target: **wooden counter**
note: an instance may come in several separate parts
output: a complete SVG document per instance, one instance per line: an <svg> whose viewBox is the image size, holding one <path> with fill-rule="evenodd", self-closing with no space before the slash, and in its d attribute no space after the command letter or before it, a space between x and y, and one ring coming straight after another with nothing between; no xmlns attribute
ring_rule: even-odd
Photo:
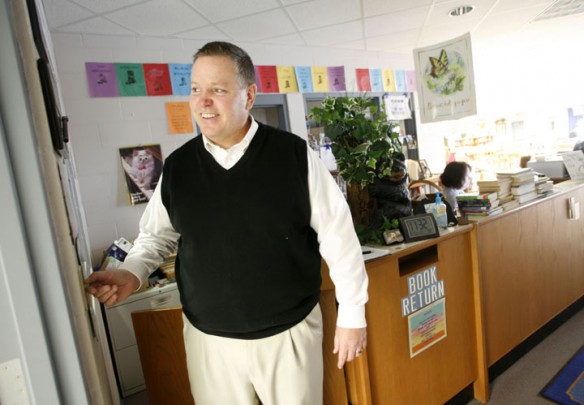
<svg viewBox="0 0 584 405"><path fill-rule="evenodd" d="M486 402L488 388L480 310L479 283L476 261L473 257L474 229L471 225L447 231L438 238L416 243L391 247L392 254L366 263L369 280L369 301L366 307L366 314L368 325L368 347L364 354L346 366L344 375L332 371L331 363L336 361L336 356L331 356L334 325L330 320L336 316L333 291L334 287L328 278L328 272L324 271L323 292L321 302L325 319L325 404L347 404L347 399L353 404L442 404L471 384L475 383L475 397ZM437 269L436 277L444 282L447 336L410 359L408 316L402 316L402 299L408 296L407 277L434 265ZM338 390L343 391L343 385L348 397L338 396Z"/></svg>
<svg viewBox="0 0 584 405"><path fill-rule="evenodd" d="M479 263L483 296L487 357L488 366L492 365L553 318L584 295L584 184L569 181L556 185L557 193L508 212L478 223ZM571 196L580 202L580 220L568 219L568 200Z"/></svg>

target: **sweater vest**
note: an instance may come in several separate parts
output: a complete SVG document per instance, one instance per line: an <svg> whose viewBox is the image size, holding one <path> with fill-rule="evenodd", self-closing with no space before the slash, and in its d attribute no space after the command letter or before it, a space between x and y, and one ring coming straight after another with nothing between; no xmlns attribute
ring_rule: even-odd
<svg viewBox="0 0 584 405"><path fill-rule="evenodd" d="M173 226L180 234L175 271L184 313L193 326L205 333L219 336L244 339L255 339L271 336L288 329L303 320L318 302L321 282L317 235L310 226L311 208L309 199L307 149L305 141L295 135L259 123L258 130L241 159L231 169L224 169L204 147L202 135L196 137L171 154L165 162L161 187L162 200Z"/></svg>

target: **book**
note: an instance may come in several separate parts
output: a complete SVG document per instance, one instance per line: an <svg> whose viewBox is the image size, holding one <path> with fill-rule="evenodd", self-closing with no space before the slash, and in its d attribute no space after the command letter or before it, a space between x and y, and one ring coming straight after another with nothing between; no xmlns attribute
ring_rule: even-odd
<svg viewBox="0 0 584 405"><path fill-rule="evenodd" d="M512 182L512 186L529 182L533 182L536 175L532 172L525 172L527 173L522 173L518 175L511 176Z"/></svg>
<svg viewBox="0 0 584 405"><path fill-rule="evenodd" d="M549 180L544 182L536 183L536 189L539 195L540 194L544 194L553 191L553 181Z"/></svg>
<svg viewBox="0 0 584 405"><path fill-rule="evenodd" d="M498 207L491 210L485 212L475 213L469 213L465 214L466 219L471 220L479 220L484 219L495 216L503 212L503 208L499 207Z"/></svg>
<svg viewBox="0 0 584 405"><path fill-rule="evenodd" d="M470 192L468 193L462 193L456 196L456 197L458 201L471 200L496 200L497 198L497 194L496 192L484 193Z"/></svg>
<svg viewBox="0 0 584 405"><path fill-rule="evenodd" d="M516 168L512 169L500 170L496 173L497 178L506 178L510 177L514 175L518 175L523 173L532 171L532 169L530 168Z"/></svg>
<svg viewBox="0 0 584 405"><path fill-rule="evenodd" d="M490 201L488 200L468 200L464 201L459 201L458 204L459 209L464 210L486 210L490 209L495 208L499 205L499 200Z"/></svg>
<svg viewBox="0 0 584 405"><path fill-rule="evenodd" d="M538 191L534 190L532 191L521 195L517 195L514 197L520 204L528 202L533 200L537 198L538 196L537 192Z"/></svg>
<svg viewBox="0 0 584 405"><path fill-rule="evenodd" d="M521 195L531 192L536 190L535 186L535 182L528 182L530 183L525 183L515 186L512 187L511 191L514 196Z"/></svg>

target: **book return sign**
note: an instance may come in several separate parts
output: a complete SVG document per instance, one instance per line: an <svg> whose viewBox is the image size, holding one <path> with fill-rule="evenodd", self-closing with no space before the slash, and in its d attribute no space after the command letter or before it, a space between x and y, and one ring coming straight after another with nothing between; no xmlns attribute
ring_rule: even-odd
<svg viewBox="0 0 584 405"><path fill-rule="evenodd" d="M437 268L435 264L430 267L407 277L408 296L401 299L402 317L408 316L413 313L429 305L445 296L444 281L437 278Z"/></svg>

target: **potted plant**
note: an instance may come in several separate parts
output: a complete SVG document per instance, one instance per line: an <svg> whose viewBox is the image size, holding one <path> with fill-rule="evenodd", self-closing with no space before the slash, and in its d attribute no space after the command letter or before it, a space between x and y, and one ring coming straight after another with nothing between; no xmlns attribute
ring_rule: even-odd
<svg viewBox="0 0 584 405"><path fill-rule="evenodd" d="M311 118L324 128L324 133L332 142L331 148L336 159L340 177L344 179L347 185L347 198L358 234L362 243L369 241L383 243L383 232L398 227L397 217L411 215L411 203L407 189L407 176L401 143L395 124L387 121L387 115L376 106L369 97L328 97L323 100L322 107L316 107L311 110ZM397 215L391 206L395 195L394 186L399 184L399 204L405 204ZM406 194L402 192L405 188Z"/></svg>

